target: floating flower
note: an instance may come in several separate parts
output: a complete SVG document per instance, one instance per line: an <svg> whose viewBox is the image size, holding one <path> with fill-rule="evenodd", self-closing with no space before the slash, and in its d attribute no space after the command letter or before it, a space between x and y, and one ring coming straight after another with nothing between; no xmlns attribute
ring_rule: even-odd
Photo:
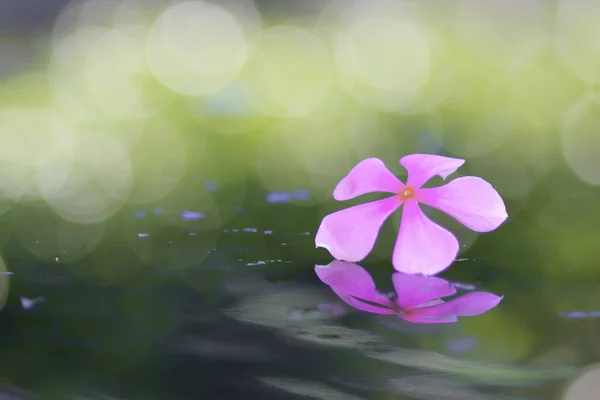
<svg viewBox="0 0 600 400"><path fill-rule="evenodd" d="M315 270L320 279L326 284L345 302L356 309L377 314L394 314L407 321L417 323L447 323L456 322L459 316L472 316L484 313L498 305L503 297L486 292L471 292L445 302L440 298L451 296L456 293L456 287L451 283L438 277L431 277L397 272L391 276L396 291L391 295L386 295L378 291L369 273L357 264L337 260L326 266L316 266Z"/></svg>
<svg viewBox="0 0 600 400"><path fill-rule="evenodd" d="M349 261L359 261L365 258L373 248L379 231L384 222L392 213L403 205L403 211L399 232L393 252L392 263L397 271L430 275L437 274L449 266L458 254L459 244L455 236L426 217L418 204L423 204L436 208L453 217L473 231L486 232L496 229L507 217L505 206L497 191L486 181L478 177L468 176L455 179L442 186L433 188L422 188L423 184L436 175L446 178L463 164L464 160L434 155L414 154L401 158L400 163L408 172L407 184L403 183L390 172L381 160L372 158L361 161L338 184L333 193L334 198L339 201L347 200L370 192L386 192L395 194L390 197L341 210L326 216L322 221L315 239L316 246L326 248L337 259Z"/></svg>

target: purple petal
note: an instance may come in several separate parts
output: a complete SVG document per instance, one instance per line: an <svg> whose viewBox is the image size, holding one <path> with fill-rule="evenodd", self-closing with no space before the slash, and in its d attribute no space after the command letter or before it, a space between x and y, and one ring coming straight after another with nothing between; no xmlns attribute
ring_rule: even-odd
<svg viewBox="0 0 600 400"><path fill-rule="evenodd" d="M400 229L393 253L392 262L396 270L403 273L431 275L437 274L449 266L455 258L459 249L458 241L453 234L433 222L424 215L415 201L407 201L404 206Z"/></svg>
<svg viewBox="0 0 600 400"><path fill-rule="evenodd" d="M391 307L391 301L377 290L375 284L370 275L365 269L358 265L353 263L336 260L326 266L315 265L315 271L322 282L328 285L341 297L344 295L350 295L361 299Z"/></svg>
<svg viewBox="0 0 600 400"><path fill-rule="evenodd" d="M394 273L392 278L397 295L396 302L401 309L410 310L420 305L437 299L455 294L457 289L449 282L441 278L399 273Z"/></svg>
<svg viewBox="0 0 600 400"><path fill-rule="evenodd" d="M347 304L359 310L379 314L393 314L396 312L391 309L391 302L389 307L382 307L366 303L350 295L346 294L340 293L334 290L334 294L335 293Z"/></svg>
<svg viewBox="0 0 600 400"><path fill-rule="evenodd" d="M420 308L427 307L444 303L444 301L443 300L438 298L430 301L425 302L421 304L414 308Z"/></svg>
<svg viewBox="0 0 600 400"><path fill-rule="evenodd" d="M410 315L399 315L399 317L409 322L418 323L425 323L429 324L440 323L454 323L458 321L457 315L451 315L429 316L421 316L417 314L412 314Z"/></svg>
<svg viewBox="0 0 600 400"><path fill-rule="evenodd" d="M383 192L398 193L404 188L404 184L390 172L382 161L376 158L370 158L362 161L353 168L337 185L333 193L334 198L339 201L346 200L368 193L375 192Z"/></svg>
<svg viewBox="0 0 600 400"><path fill-rule="evenodd" d="M326 248L336 259L348 261L359 261L363 259L369 254L373 247L379 231L383 223L402 203L398 196L393 196L388 198L344 209L328 215L323 219L315 238L316 247Z"/></svg>
<svg viewBox="0 0 600 400"><path fill-rule="evenodd" d="M464 160L435 155L425 154L412 154L404 157L400 160L400 164L407 170L408 174L407 185L415 189L419 188L426 182L434 176L438 175L445 179L449 175L455 172L458 168L464 164Z"/></svg>
<svg viewBox="0 0 600 400"><path fill-rule="evenodd" d="M486 312L498 305L503 297L486 292L472 292L444 303L428 307L418 308L414 310L413 314L423 317L436 317L452 315L459 316L472 316L481 314Z"/></svg>
<svg viewBox="0 0 600 400"><path fill-rule="evenodd" d="M487 232L495 229L507 219L507 214L503 200L491 184L480 178L468 176L456 179L441 187L421 189L418 194L418 200L424 204L434 207L450 215L469 228L478 232Z"/></svg>
<svg viewBox="0 0 600 400"><path fill-rule="evenodd" d="M336 289L346 293L358 293L357 288L365 288L372 291L376 286L367 270L355 263L337 260L333 260L329 265L315 265L315 271L322 282Z"/></svg>

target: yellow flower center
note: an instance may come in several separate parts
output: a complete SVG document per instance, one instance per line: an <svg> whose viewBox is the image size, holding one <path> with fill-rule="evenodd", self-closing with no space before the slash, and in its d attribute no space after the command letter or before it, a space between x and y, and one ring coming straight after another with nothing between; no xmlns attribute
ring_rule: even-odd
<svg viewBox="0 0 600 400"><path fill-rule="evenodd" d="M407 186L402 190L400 191L399 195L401 199L401 200L406 201L406 200L414 197L416 193L416 191L412 188Z"/></svg>

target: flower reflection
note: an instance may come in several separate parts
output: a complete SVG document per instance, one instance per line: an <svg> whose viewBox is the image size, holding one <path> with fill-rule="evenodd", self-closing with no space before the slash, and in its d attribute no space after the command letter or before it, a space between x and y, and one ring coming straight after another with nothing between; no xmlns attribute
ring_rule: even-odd
<svg viewBox="0 0 600 400"><path fill-rule="evenodd" d="M369 273L362 267L353 263L336 260L326 266L316 265L315 270L321 281L330 286L335 293L345 302L356 309L377 314L394 314L407 321L417 323L447 323L456 322L459 316L471 316L484 313L495 307L503 298L487 292L472 292L444 302L441 298L456 294L456 289L453 284L441 278L401 273L393 273L392 280L396 291L389 296L378 291Z"/></svg>

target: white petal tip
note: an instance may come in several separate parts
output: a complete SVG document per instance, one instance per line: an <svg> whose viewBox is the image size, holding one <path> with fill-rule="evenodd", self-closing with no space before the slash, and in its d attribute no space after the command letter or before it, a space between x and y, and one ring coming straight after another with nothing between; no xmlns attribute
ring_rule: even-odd
<svg viewBox="0 0 600 400"><path fill-rule="evenodd" d="M331 251L330 249L326 244L318 242L316 243L315 244L315 248L323 248L329 251L330 253Z"/></svg>

